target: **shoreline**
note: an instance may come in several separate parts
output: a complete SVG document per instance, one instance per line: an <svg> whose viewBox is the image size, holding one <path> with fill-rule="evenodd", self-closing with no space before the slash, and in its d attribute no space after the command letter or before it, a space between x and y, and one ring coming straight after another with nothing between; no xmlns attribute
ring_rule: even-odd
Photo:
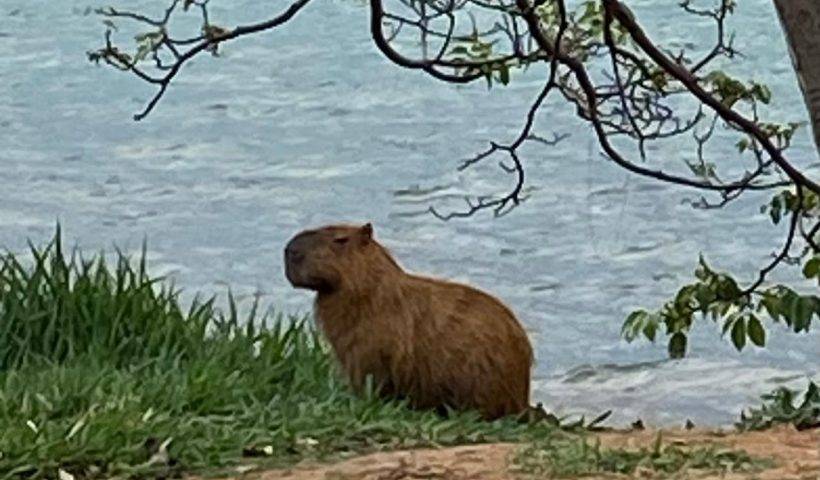
<svg viewBox="0 0 820 480"><path fill-rule="evenodd" d="M433 449L404 450L372 453L331 462L304 461L293 467L282 469L250 469L251 465L244 465L242 474L230 478L252 478L262 480L354 480L409 479L448 480L515 480L533 478L548 478L529 471L514 463L516 453L522 446L516 443L466 445ZM629 478L659 479L664 478L683 478L695 480L752 480L815 480L820 478L820 430L798 432L790 427L779 427L767 431L742 433L718 431L710 429L679 430L673 429L650 429L643 431L622 431L601 433L593 435L601 444L611 448L644 449L653 448L659 432L662 436L664 444L686 448L703 447L741 449L756 457L772 459L770 465L747 472L719 472L687 469L668 476L646 468L636 470L634 476L599 472L567 476L561 478L583 478L587 480Z"/></svg>

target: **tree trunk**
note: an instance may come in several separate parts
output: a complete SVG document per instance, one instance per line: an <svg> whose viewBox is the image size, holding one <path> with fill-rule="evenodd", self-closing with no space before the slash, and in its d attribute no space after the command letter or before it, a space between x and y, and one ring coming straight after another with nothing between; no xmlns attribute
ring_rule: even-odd
<svg viewBox="0 0 820 480"><path fill-rule="evenodd" d="M786 38L795 70L808 108L814 134L815 143L820 153L820 0L774 0Z"/></svg>

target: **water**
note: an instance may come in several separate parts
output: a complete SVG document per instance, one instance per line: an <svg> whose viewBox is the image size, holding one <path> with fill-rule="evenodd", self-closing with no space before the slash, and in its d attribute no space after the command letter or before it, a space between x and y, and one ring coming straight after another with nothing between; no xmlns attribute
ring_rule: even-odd
<svg viewBox="0 0 820 480"><path fill-rule="evenodd" d="M482 214L466 221L440 222L424 213L429 205L457 209L464 194L501 191L511 181L488 164L485 169L456 173L457 162L486 147L487 141L512 139L538 86L537 72L516 79L509 88L488 90L484 84L456 88L389 64L367 37L367 10L356 2L326 0L309 5L287 28L226 45L224 59L201 58L185 69L155 112L141 124L130 120L154 90L126 75L87 64L84 51L101 46L102 25L86 12L91 3L0 0L0 246L21 251L27 238L45 242L59 218L69 241L89 250L109 249L115 244L132 251L147 235L153 272L170 275L186 292L225 293L228 285L243 298L254 295L286 312L308 312L312 296L290 288L283 277L281 250L286 239L301 228L339 221L373 221L377 236L408 269L458 279L489 289L511 305L526 325L536 349L533 397L561 413L616 411L611 421L622 424L639 416L649 423L681 424L687 417L700 424L728 424L762 393L780 384L801 386L820 369L819 333L796 336L770 324L770 348L737 352L717 334L718 326L702 323L693 334L689 359L668 362L664 346L619 341L620 322L635 307L656 307L690 279L700 251L717 267L751 279L784 235L757 212L765 197L752 195L720 212L692 210L683 200L697 198L694 192L633 177L601 158L588 128L574 119L571 110L555 99L539 118L540 134L569 133L572 137L553 148L529 147L525 156L533 197L514 213L498 220ZM771 3L765 0L744 1L733 24L748 59L733 71L770 83L776 102L766 113L775 120L807 119ZM683 37L673 9L662 2L636 1L634 7L654 37L673 47L712 36L708 26L685 29L693 38ZM284 2L215 1L213 19L227 25L271 14ZM693 148L689 140L650 151L654 164L675 170ZM817 175L817 155L805 130L799 136L790 158ZM165 2L142 0L128 3L129 8L159 12ZM711 154L736 159L731 135ZM786 266L779 278L795 278L797 271Z"/></svg>

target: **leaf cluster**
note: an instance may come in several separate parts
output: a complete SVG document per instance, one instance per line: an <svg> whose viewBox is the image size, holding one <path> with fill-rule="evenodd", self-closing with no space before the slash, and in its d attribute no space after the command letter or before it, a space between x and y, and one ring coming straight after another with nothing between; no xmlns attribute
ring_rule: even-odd
<svg viewBox="0 0 820 480"><path fill-rule="evenodd" d="M761 207L760 211L765 214L768 213L771 219L774 224L779 224L780 220L788 214L800 213L809 218L815 218L820 217L820 196L810 191L802 190L802 198L792 189L788 189L775 194L769 202Z"/></svg>
<svg viewBox="0 0 820 480"><path fill-rule="evenodd" d="M762 396L764 402L760 407L751 409L747 412L742 412L740 421L735 424L737 428L744 431L753 430L764 430L778 424L790 424L799 430L815 428L820 428L820 388L813 382L809 382L807 389L802 395L802 400L798 401L798 392L783 387Z"/></svg>
<svg viewBox="0 0 820 480"><path fill-rule="evenodd" d="M796 333L808 332L814 316L820 316L820 298L810 294L803 295L786 286L776 285L754 293L742 290L736 280L728 274L712 270L702 256L695 272L696 281L681 288L673 299L664 304L659 311L636 310L629 315L622 326L622 335L629 343L641 336L654 343L659 328L663 326L669 339L668 351L671 358L680 358L686 355L689 333L696 318L708 318L715 322L722 322L722 336L728 333L735 348L740 351L749 343L762 348L766 343L766 333L762 319L763 313L775 322L782 321ZM820 261L815 258L806 264L805 272L807 277L820 275Z"/></svg>
<svg viewBox="0 0 820 480"><path fill-rule="evenodd" d="M769 104L771 100L771 91L768 86L753 81L746 84L722 71L716 70L705 76L704 81L711 89L713 93L720 99L722 103L728 107L733 107L737 102L741 101L750 102L759 101L764 104Z"/></svg>
<svg viewBox="0 0 820 480"><path fill-rule="evenodd" d="M468 66L461 69L464 75L482 74L486 80L488 88L492 88L493 82L499 82L503 85L507 85L510 81L510 69L527 64L517 59L506 60L495 54L493 50L496 42L483 40L476 30L472 35L456 41L454 46L450 49L449 53L453 61L468 64L477 64L477 66Z"/></svg>

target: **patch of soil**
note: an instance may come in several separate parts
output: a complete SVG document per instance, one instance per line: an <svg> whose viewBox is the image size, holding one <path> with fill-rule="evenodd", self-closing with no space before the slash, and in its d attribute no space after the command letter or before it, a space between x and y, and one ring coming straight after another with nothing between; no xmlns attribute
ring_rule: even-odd
<svg viewBox="0 0 820 480"><path fill-rule="evenodd" d="M531 477L510 470L509 460L518 444L487 444L433 449L376 453L330 464L303 463L292 468L246 473L243 478L263 480L524 480ZM701 480L820 480L820 429L799 432L787 426L765 431L741 433L699 430L662 430L663 442L684 446L713 446L744 450L753 456L773 459L776 467L754 474L720 474L692 471L663 476L647 471L637 472L632 478L621 475L585 476L585 480L637 478L653 479L666 478ZM608 432L597 434L604 446L632 449L651 448L657 437L658 430Z"/></svg>

